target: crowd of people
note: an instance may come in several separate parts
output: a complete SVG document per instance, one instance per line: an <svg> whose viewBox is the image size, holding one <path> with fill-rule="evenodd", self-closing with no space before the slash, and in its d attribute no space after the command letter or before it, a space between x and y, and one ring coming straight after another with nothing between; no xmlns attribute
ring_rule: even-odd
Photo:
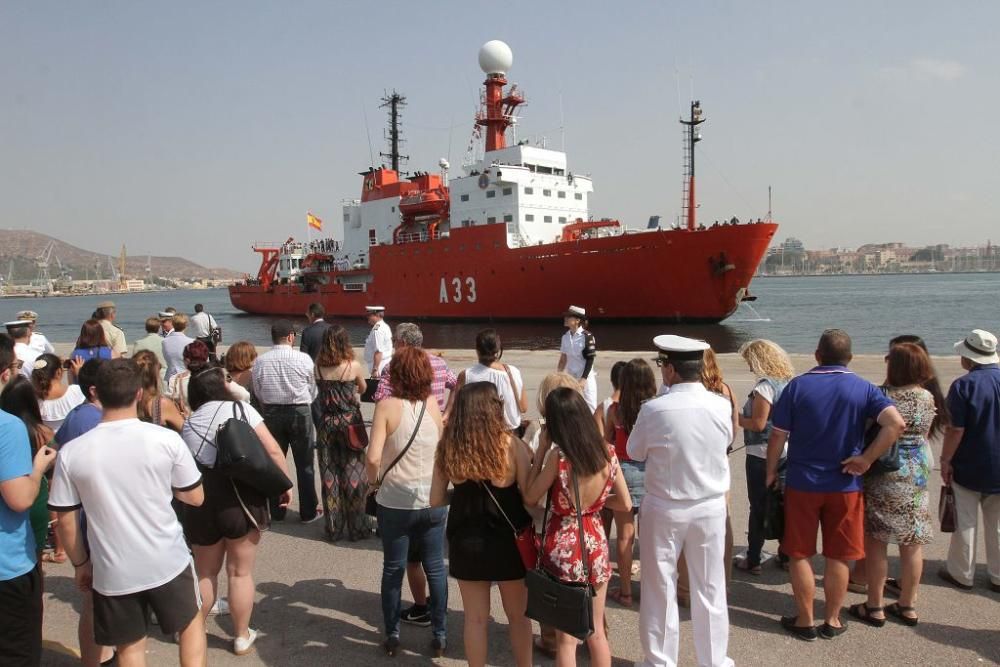
<svg viewBox="0 0 1000 667"><path fill-rule="evenodd" d="M559 356L537 390L539 422L530 424L524 375L505 361L500 333L486 328L475 337L476 364L455 373L442 356L426 349L419 325L401 322L392 332L379 305L366 309L371 330L359 359L343 326L327 321L321 304L310 304L302 332L288 319L271 324L272 348L261 354L245 340L216 355L218 323L198 305L193 318L169 308L146 320L146 335L128 348L112 302L104 302L86 323L66 360L34 329L38 315L25 310L0 333L0 626L0 654L12 664L38 665L42 651L42 562L71 563L82 597L79 636L82 664L145 665L145 642L152 620L177 640L180 665L206 662L206 618L214 612L232 616L234 654L250 653L259 634L252 624L255 558L268 525L287 520L292 490L279 492L222 470L222 432L240 420L266 462L291 481L291 449L300 522L319 525L329 541L379 539L382 546L381 600L385 654L400 652L402 623L429 627L431 655L456 654L448 643L448 609L462 606L465 661L487 665L492 585L498 589L517 666L531 665L536 650L564 665L574 664L581 635L594 665L611 665L605 607L638 608L637 634L645 665L677 665L680 638L678 606L691 606L697 664L730 666L727 588L731 566L751 576L761 575L775 498L784 499L776 563L790 574L795 612L778 620L786 632L801 640L835 639L847 629L844 614L876 628L891 619L916 626L924 546L933 540L930 438L942 436L941 477L954 496L954 533L940 578L963 591L973 587L979 514L983 516L990 589L1000 593L1000 377L995 335L976 329L954 346L967 372L943 392L923 339L903 335L888 342L885 380L879 387L850 372L851 339L843 330L827 330L817 342L815 367L797 375L788 354L772 340L751 340L739 352L756 381L744 401L727 385L708 343L671 334L654 338L655 359L636 358L610 368L612 395L598 402L595 363L598 348L582 307L569 307ZM590 592L591 626L582 634L557 619L534 635L532 571ZM741 429L749 505L747 550L734 558L729 466ZM823 619L815 621L813 559L820 533L825 566ZM900 575L888 577L888 544L900 548ZM375 403L370 428L362 416L362 401ZM448 576L456 580L461 602L449 601ZM866 595L864 602L846 605L848 591ZM414 604L402 607L404 579ZM224 568L228 599L218 596Z"/></svg>

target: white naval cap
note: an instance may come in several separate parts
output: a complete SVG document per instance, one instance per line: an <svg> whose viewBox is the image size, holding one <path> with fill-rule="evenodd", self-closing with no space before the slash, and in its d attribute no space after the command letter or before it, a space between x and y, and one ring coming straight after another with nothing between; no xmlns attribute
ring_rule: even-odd
<svg viewBox="0 0 1000 667"><path fill-rule="evenodd" d="M366 306L366 311L371 314L380 313L385 311L385 306Z"/></svg>
<svg viewBox="0 0 1000 667"><path fill-rule="evenodd" d="M14 328L29 325L33 323L31 320L21 319L19 320L15 320L6 322L2 325L7 328Z"/></svg>
<svg viewBox="0 0 1000 667"><path fill-rule="evenodd" d="M38 315L35 311L29 310L25 310L18 312L16 316L18 320L26 320L35 321L38 319Z"/></svg>
<svg viewBox="0 0 1000 667"><path fill-rule="evenodd" d="M566 312L565 311L564 316L569 317L575 317L583 319L587 318L586 317L586 312L585 308L573 305L570 305Z"/></svg>
<svg viewBox="0 0 1000 667"><path fill-rule="evenodd" d="M160 320L172 319L175 313L168 311L159 311L158 316Z"/></svg>
<svg viewBox="0 0 1000 667"><path fill-rule="evenodd" d="M658 335L653 340L654 345L660 350L662 356L669 357L672 355L679 357L696 358L705 350L710 349L710 345L704 341L675 335Z"/></svg>

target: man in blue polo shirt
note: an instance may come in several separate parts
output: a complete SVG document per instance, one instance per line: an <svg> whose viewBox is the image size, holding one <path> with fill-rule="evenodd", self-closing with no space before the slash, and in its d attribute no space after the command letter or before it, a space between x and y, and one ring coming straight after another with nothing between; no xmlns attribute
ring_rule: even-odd
<svg viewBox="0 0 1000 667"><path fill-rule="evenodd" d="M956 530L952 535L947 562L938 576L964 591L972 588L975 571L978 515L982 508L988 571L991 591L1000 593L1000 369L996 338L992 333L976 329L954 346L961 358L962 367L969 372L954 381L948 393L948 406L951 413L951 425L946 433L942 448L941 471L943 483L952 487L956 508Z"/></svg>
<svg viewBox="0 0 1000 667"><path fill-rule="evenodd" d="M55 450L45 447L39 449L33 460L26 427L20 419L0 410L0 660L3 664L38 665L41 659L42 621L42 595L41 574L37 565L36 546L29 520L29 509L38 496L42 477L55 458ZM18 373L13 339L0 332L0 390Z"/></svg>
<svg viewBox="0 0 1000 667"><path fill-rule="evenodd" d="M781 618L782 627L795 636L809 642L817 639L817 629L813 626L814 576L810 559L816 552L816 539L821 526L823 536L825 612L818 634L831 640L846 630L839 617L849 578L848 562L864 558L862 475L892 445L906 425L891 401L876 387L847 369L852 357L850 336L839 328L824 331L815 354L818 366L789 382L773 409L773 430L768 442L766 483L768 488L778 480L778 463L786 442L788 446L785 498L785 529L781 550L790 557L789 570L798 614ZM871 446L864 448L864 434L867 420L877 421L882 428Z"/></svg>

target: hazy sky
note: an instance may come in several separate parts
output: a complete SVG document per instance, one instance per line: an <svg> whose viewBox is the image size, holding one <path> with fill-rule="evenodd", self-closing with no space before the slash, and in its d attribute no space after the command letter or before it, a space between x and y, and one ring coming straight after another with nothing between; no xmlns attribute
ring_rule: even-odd
<svg viewBox="0 0 1000 667"><path fill-rule="evenodd" d="M410 99L403 121L411 169L434 170L440 156L459 166L468 146L482 75L475 60L480 44L495 37L509 42L516 58L509 76L526 94L518 138L548 136L549 147L560 147L560 98L571 170L595 177L592 213L643 226L651 213L672 221L680 209L681 149L678 115L694 88L708 118L699 147L701 219L765 215L768 185L774 185L774 218L783 224L779 236L797 236L812 248L889 241L971 243L998 241L1000 64L1000 2L890 2L409 2L0 2L0 226L42 231L88 249L115 254L123 241L133 254L179 254L208 265L255 269L250 242L304 236L307 208L339 229L341 199L360 196L359 172L370 165L365 113L375 153L385 149L378 98L393 86Z"/></svg>

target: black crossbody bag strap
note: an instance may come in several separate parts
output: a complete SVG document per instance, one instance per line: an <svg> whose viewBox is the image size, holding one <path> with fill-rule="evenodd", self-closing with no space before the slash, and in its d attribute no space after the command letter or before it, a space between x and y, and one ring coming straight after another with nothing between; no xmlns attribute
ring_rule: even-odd
<svg viewBox="0 0 1000 667"><path fill-rule="evenodd" d="M582 509L580 505L580 497L578 481L575 471L571 472L577 513L578 523L579 537L581 552L581 557L585 581L585 585L589 588L591 587L589 576L589 554L586 546L582 516Z"/></svg>
<svg viewBox="0 0 1000 667"><path fill-rule="evenodd" d="M380 484L407 452L419 431L426 408L426 399L422 404L414 429L406 445L376 481L376 485Z"/></svg>

